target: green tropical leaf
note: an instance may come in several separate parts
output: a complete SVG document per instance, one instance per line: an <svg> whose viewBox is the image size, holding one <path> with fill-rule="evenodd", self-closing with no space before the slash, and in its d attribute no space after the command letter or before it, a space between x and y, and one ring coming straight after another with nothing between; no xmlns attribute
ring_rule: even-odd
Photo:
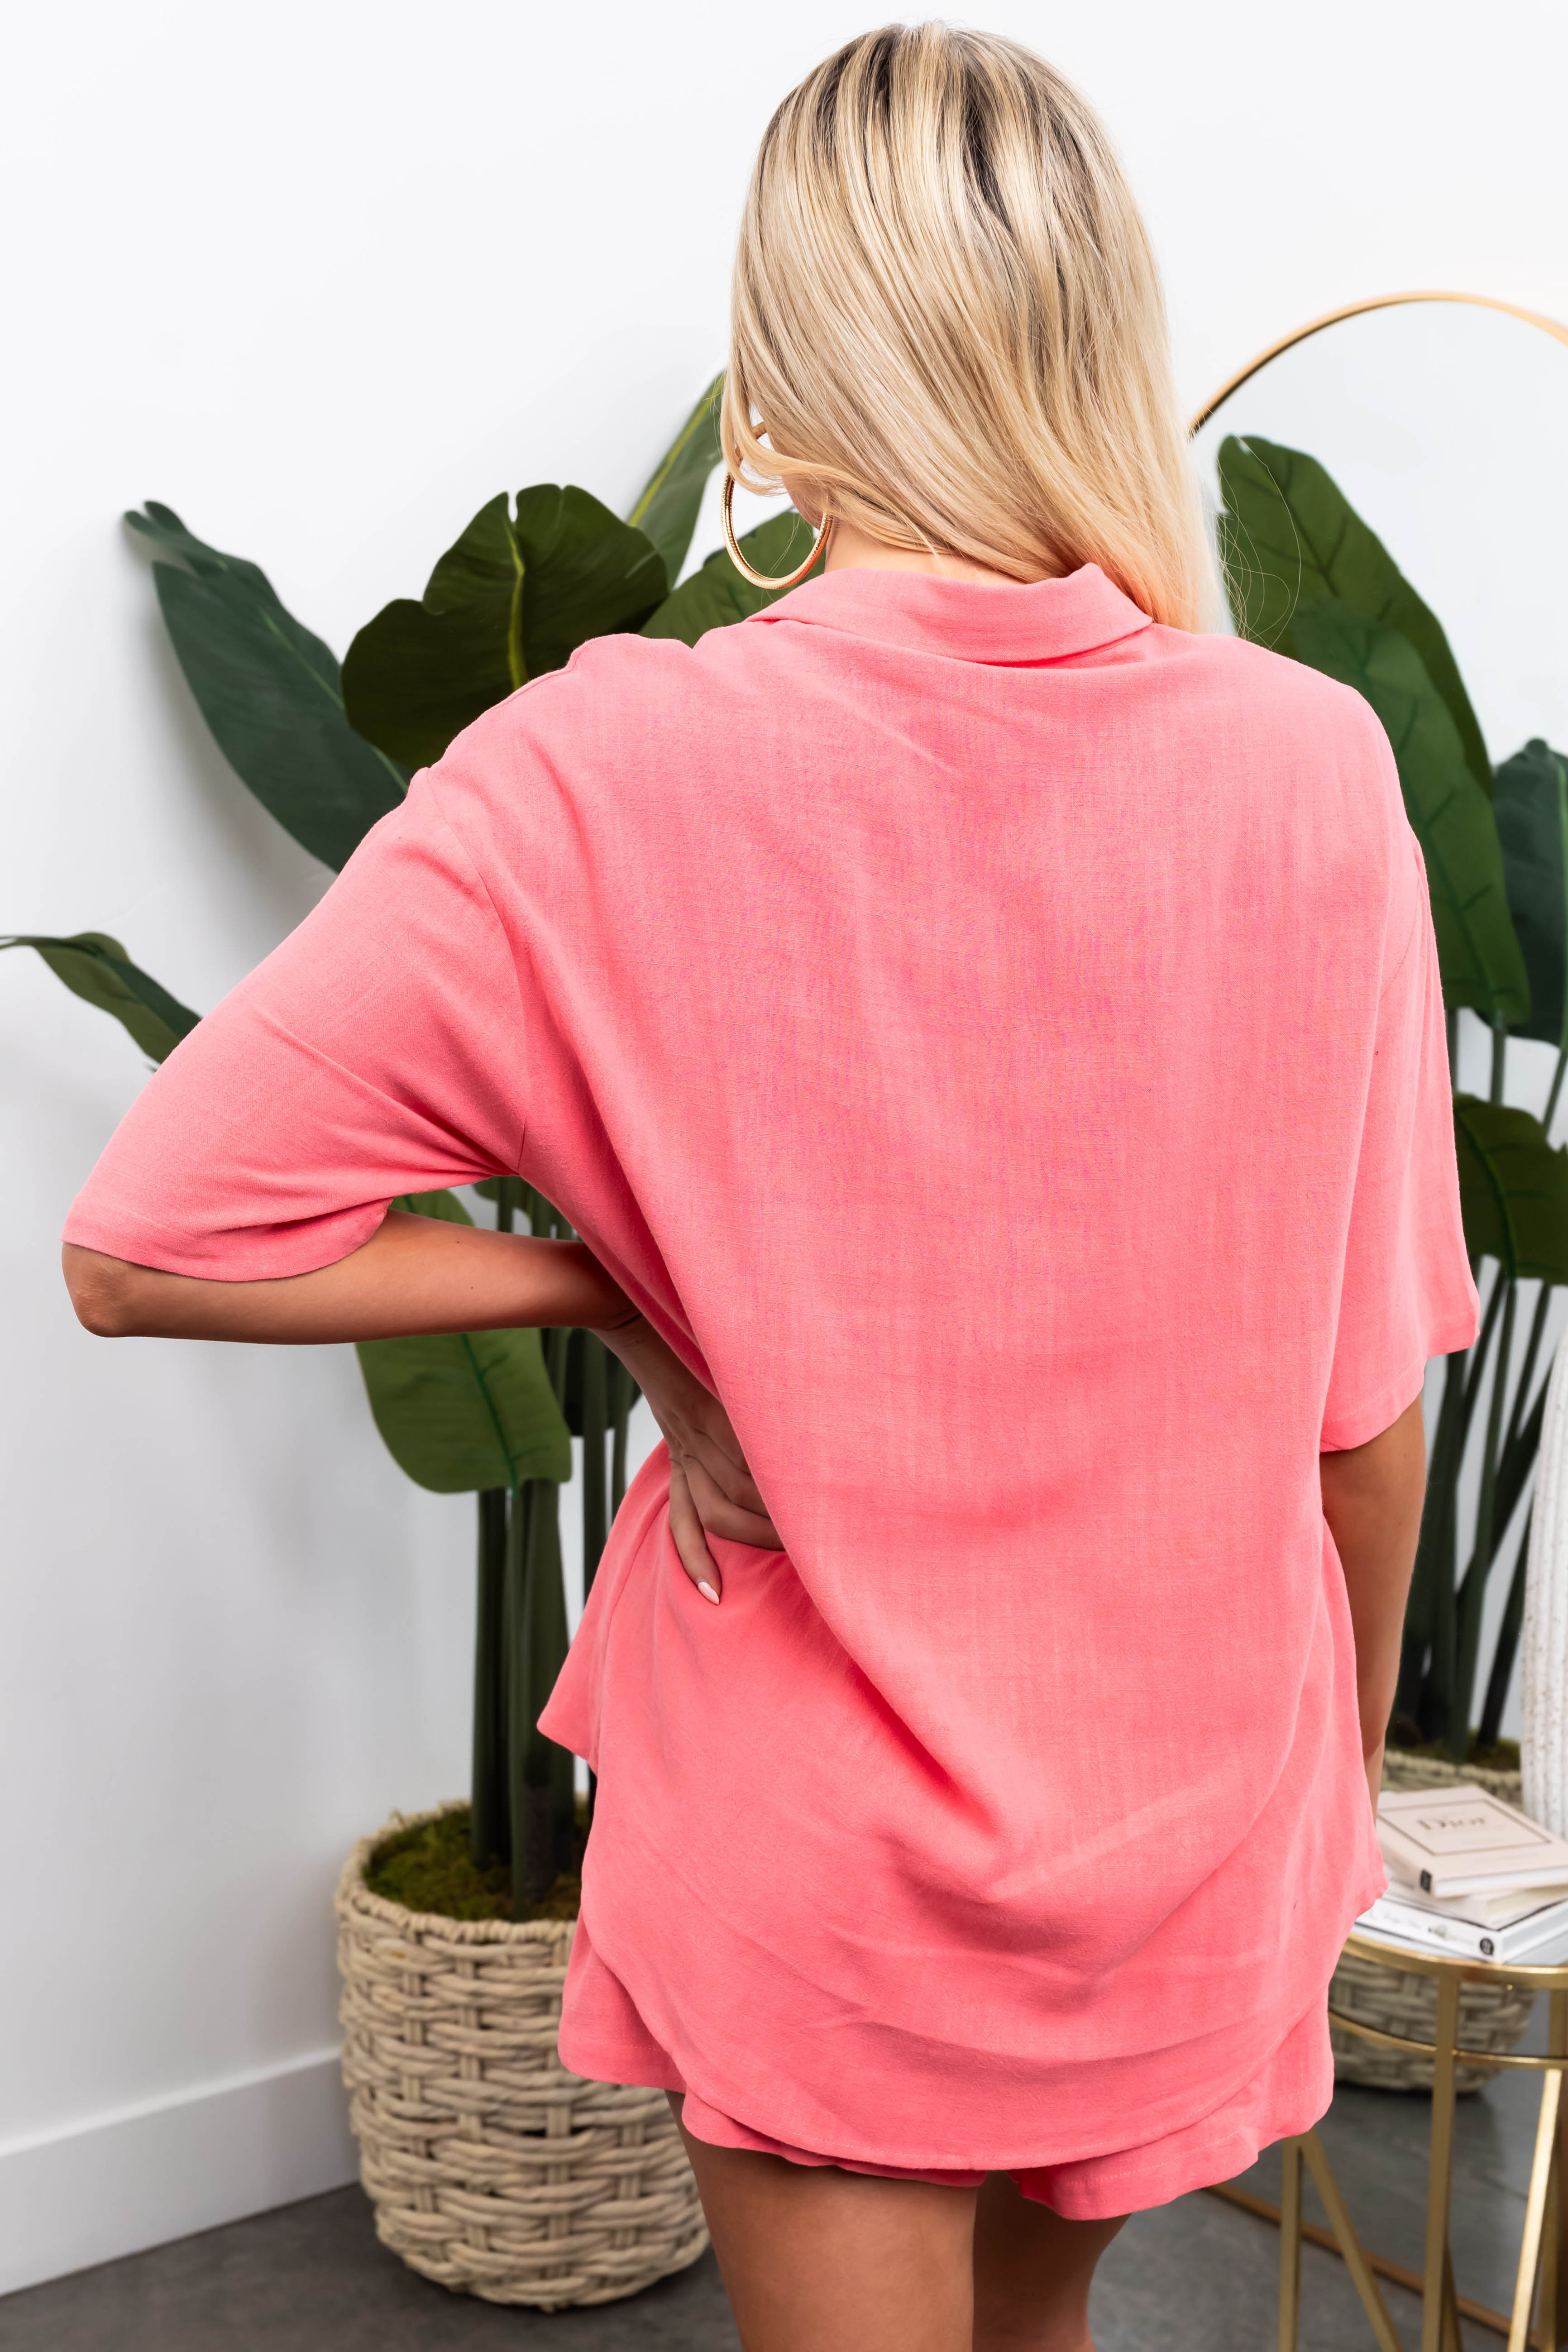
<svg viewBox="0 0 1568 2352"><path fill-rule="evenodd" d="M643 627L645 636L677 638L691 646L710 629L742 620L777 602L784 591L761 591L743 580L722 548L708 558L702 567L665 600ZM791 509L770 519L740 540L741 551L752 567L765 573L785 574L803 559L810 541L809 525Z"/></svg>
<svg viewBox="0 0 1568 2352"><path fill-rule="evenodd" d="M436 565L421 600L395 599L355 635L342 664L342 689L349 721L360 734L412 770L433 763L464 728L525 681L521 635L522 559L510 519L508 496L502 491L482 508Z"/></svg>
<svg viewBox="0 0 1568 2352"><path fill-rule="evenodd" d="M1530 984L1509 908L1498 830L1490 803L1472 781L1453 720L1411 642L1391 625L1373 624L1339 600L1325 599L1299 609L1289 627L1295 657L1360 691L1381 719L1394 749L1407 814L1425 854L1446 1003L1471 1006L1487 1019L1513 1024L1529 1017Z"/></svg>
<svg viewBox="0 0 1568 2352"><path fill-rule="evenodd" d="M437 564L421 601L395 600L355 635L344 661L342 685L353 726L396 759L416 768L436 761L462 730L528 679L563 666L579 644L595 635L635 629L663 597L668 583L663 560L644 535L578 488L541 485L518 492L514 521L504 492L486 504Z"/></svg>
<svg viewBox="0 0 1568 2352"><path fill-rule="evenodd" d="M1531 988L1531 1013L1511 1024L1517 1034L1563 1047L1568 1045L1568 762L1542 739L1534 739L1496 771L1493 807L1503 858L1507 894Z"/></svg>
<svg viewBox="0 0 1568 2352"><path fill-rule="evenodd" d="M1459 1093L1454 1102L1455 1135L1466 1243L1470 1255L1494 1257L1507 1277L1568 1285L1568 1148L1552 1149L1538 1119L1521 1109Z"/></svg>
<svg viewBox="0 0 1568 2352"><path fill-rule="evenodd" d="M517 493L515 530L524 565L521 617L522 654L528 677L563 667L579 645L602 635L637 630L666 597L669 582L663 558L642 530L622 521L591 494L574 486L538 485Z"/></svg>
<svg viewBox="0 0 1568 2352"><path fill-rule="evenodd" d="M109 934L86 932L73 936L13 935L0 938L0 948L31 947L61 982L78 996L117 1017L142 1050L160 1064L201 1018L129 960L121 942Z"/></svg>
<svg viewBox="0 0 1568 2352"><path fill-rule="evenodd" d="M126 522L184 562L154 562L153 577L161 607L185 678L220 749L241 779L292 836L333 870L341 868L366 832L402 799L407 774L354 731L345 715L338 664L328 647L289 614L257 565L213 550L194 537L172 510L150 500L144 514L128 513Z"/></svg>
<svg viewBox="0 0 1568 2352"><path fill-rule="evenodd" d="M629 513L628 521L644 531L664 560L668 583L675 583L688 553L708 478L720 460L719 414L724 378L722 371L706 389Z"/></svg>
<svg viewBox="0 0 1568 2352"><path fill-rule="evenodd" d="M1398 629L1415 647L1455 724L1470 774L1489 796L1492 781L1484 740L1441 625L1322 466L1304 453L1252 436L1226 437L1217 462L1227 510L1222 523L1223 566L1237 633L1288 653L1289 622L1302 606L1335 598L1370 623Z"/></svg>
<svg viewBox="0 0 1568 2352"><path fill-rule="evenodd" d="M192 534L174 510L150 499L142 511L128 511L123 518L130 527L183 562L198 577L245 587L260 603L277 604L282 625L290 636L298 635L303 658L329 673L332 656L309 632L303 631L280 604L262 570L251 562L215 550Z"/></svg>
<svg viewBox="0 0 1568 2352"><path fill-rule="evenodd" d="M571 1476L571 1444L544 1363L538 1331L519 1329L450 1335L419 1335L357 1343L357 1351L375 1424L399 1466L417 1484L438 1494L489 1490L542 1478L563 1482ZM472 1223L462 1205L448 1191L401 1197L394 1206L448 1222Z"/></svg>

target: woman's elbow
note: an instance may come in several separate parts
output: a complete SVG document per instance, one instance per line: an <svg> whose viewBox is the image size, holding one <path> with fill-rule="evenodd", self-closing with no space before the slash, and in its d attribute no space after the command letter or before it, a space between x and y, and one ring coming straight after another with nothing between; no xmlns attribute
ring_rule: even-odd
<svg viewBox="0 0 1568 2352"><path fill-rule="evenodd" d="M138 1328L133 1311L136 1269L124 1261L68 1243L62 1249L62 1266L67 1287L79 1321L93 1335L107 1337L133 1336Z"/></svg>

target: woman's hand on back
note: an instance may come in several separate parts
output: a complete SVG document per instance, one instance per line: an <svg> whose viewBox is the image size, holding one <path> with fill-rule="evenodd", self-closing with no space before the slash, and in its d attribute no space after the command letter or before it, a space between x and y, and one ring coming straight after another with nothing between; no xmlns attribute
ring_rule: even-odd
<svg viewBox="0 0 1568 2352"><path fill-rule="evenodd" d="M671 1465L669 1510L672 1538L688 1578L711 1601L719 1601L723 1580L706 1542L709 1533L761 1549L783 1549L724 1407L699 1381L642 1315L636 1313L629 1321L600 1329L599 1335L637 1381L668 1447Z"/></svg>

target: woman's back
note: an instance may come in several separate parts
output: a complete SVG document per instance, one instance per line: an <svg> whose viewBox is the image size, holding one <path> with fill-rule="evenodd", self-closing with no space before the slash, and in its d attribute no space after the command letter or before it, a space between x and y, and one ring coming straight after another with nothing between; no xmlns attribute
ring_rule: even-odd
<svg viewBox="0 0 1568 2352"><path fill-rule="evenodd" d="M595 1759L601 1783L584 1914L595 1949L683 2077L777 2140L894 2163L963 2162L983 2129L995 2160L1043 2161L1194 2122L1221 2074L1246 2082L1321 1986L1349 1920L1381 1884L1361 1772L1351 1626L1318 1496L1318 1451L1375 1435L1417 1391L1426 1354L1467 1339L1471 1313L1453 1178L1441 1007L1422 878L1384 738L1349 692L1245 644L1159 628L1092 568L1028 587L842 571L696 647L607 638L478 722L373 836L311 919L190 1040L121 1129L72 1225L73 1239L134 1255L123 1202L149 1197L137 1139L182 1169L174 1271L277 1276L337 1257L399 1192L518 1169L565 1211L609 1270L723 1397L786 1551L723 1547L724 1608L706 1608L670 1548L662 1449L629 1494L544 1728ZM826 2033L835 2054L831 2106L802 2083L801 2045ZM937 2111L910 2110L915 2047L943 2086ZM201 1064L246 1078L216 1112Z"/></svg>

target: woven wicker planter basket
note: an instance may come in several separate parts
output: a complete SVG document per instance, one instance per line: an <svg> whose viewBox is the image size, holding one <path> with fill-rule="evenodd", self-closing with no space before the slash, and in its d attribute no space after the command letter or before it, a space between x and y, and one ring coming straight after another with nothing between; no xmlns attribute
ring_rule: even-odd
<svg viewBox="0 0 1568 2352"><path fill-rule="evenodd" d="M346 2082L364 2183L382 2241L426 2278L492 2301L552 2309L623 2298L696 2261L709 2243L695 2185L663 2093L588 2083L563 2069L556 2051L562 1992L574 1923L464 1922L411 1911L372 1894L363 1879L372 1853L391 1834L451 1808L393 1820L350 1854L336 1894Z"/></svg>
<svg viewBox="0 0 1568 2352"><path fill-rule="evenodd" d="M1329 2004L1381 2031L1430 2042L1436 2034L1436 1979L1396 1971L1345 1954L1330 1985ZM1532 1993L1479 1983L1461 1988L1458 2044L1468 2050L1510 2053L1523 2037L1535 2001ZM1384 2049L1331 2024L1336 2079L1373 2087L1431 2092L1434 2074L1433 2063L1405 2052ZM1507 1803L1521 1804L1521 1774L1460 1767L1436 1759L1390 1751L1384 1764L1384 1787L1400 1789L1451 1785L1462 1780L1482 1785ZM1459 2094L1479 2091L1500 2071L1499 2067L1460 2064L1455 2074Z"/></svg>

